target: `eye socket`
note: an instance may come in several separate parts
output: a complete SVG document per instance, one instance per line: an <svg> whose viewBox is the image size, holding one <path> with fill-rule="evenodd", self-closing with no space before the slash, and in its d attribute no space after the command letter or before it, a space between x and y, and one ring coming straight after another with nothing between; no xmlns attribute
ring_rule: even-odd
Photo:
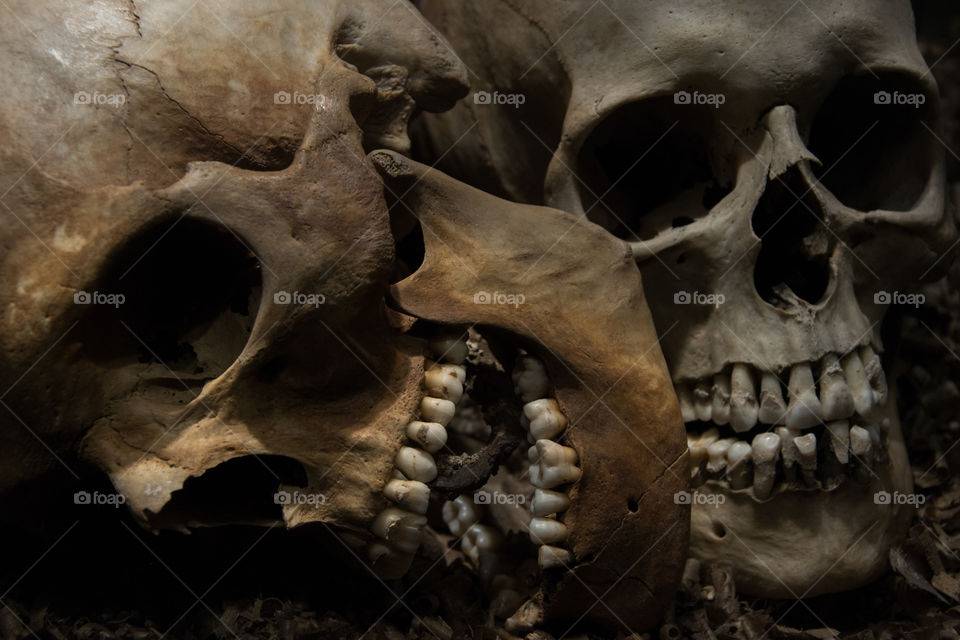
<svg viewBox="0 0 960 640"><path fill-rule="evenodd" d="M581 200L588 217L623 239L648 239L667 229L684 226L702 217L731 191L731 186L720 182L714 177L701 128L702 110L712 106L676 105L672 95L652 98L623 106L600 123L583 146L578 157L580 174L586 185L580 185Z"/></svg>
<svg viewBox="0 0 960 640"><path fill-rule="evenodd" d="M871 75L849 76L840 81L822 105L811 125L809 148L821 162L823 166L814 166L814 174L842 203L862 212L879 209L905 211L912 208L923 192L931 173L934 153L932 136L924 124L935 130L934 120L936 116L935 96L929 96L914 78L899 73L885 73L877 78Z"/></svg>

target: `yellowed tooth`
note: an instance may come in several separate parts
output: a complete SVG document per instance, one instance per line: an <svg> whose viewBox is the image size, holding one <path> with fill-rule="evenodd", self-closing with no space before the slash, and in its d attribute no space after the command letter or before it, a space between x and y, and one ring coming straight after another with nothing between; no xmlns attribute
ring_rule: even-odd
<svg viewBox="0 0 960 640"><path fill-rule="evenodd" d="M712 408L711 385L705 381L701 381L696 384L693 391L693 396L695 413L698 420L706 422L712 421Z"/></svg>
<svg viewBox="0 0 960 640"><path fill-rule="evenodd" d="M384 490L384 495L399 507L418 514L425 514L429 506L430 490L426 484L416 481L392 479L388 482Z"/></svg>
<svg viewBox="0 0 960 640"><path fill-rule="evenodd" d="M866 461L869 460L872 450L872 443L868 430L860 426L852 426L849 432L850 446L850 450L853 455Z"/></svg>
<svg viewBox="0 0 960 640"><path fill-rule="evenodd" d="M752 456L754 468L753 487L754 494L757 499L765 500L771 495L776 476L776 462L780 455L781 439L776 433L767 432L756 435L752 443Z"/></svg>
<svg viewBox="0 0 960 640"><path fill-rule="evenodd" d="M803 363L792 366L788 385L789 403L784 418L784 422L788 428L802 429L809 428L821 423L823 410L815 388L813 375L809 363Z"/></svg>
<svg viewBox="0 0 960 640"><path fill-rule="evenodd" d="M426 370L424 375L426 392L430 396L447 400L456 404L461 399L463 392L463 382L465 378L465 369L459 365L447 364L434 364Z"/></svg>
<svg viewBox="0 0 960 640"><path fill-rule="evenodd" d="M707 447L708 456L707 471L713 473L719 473L725 469L727 462L726 455L728 450L735 440L730 438L720 440L716 440Z"/></svg>
<svg viewBox="0 0 960 640"><path fill-rule="evenodd" d="M567 536L567 529L564 524L554 519L538 517L533 517L529 524L529 529L531 541L535 544L552 544L564 540Z"/></svg>
<svg viewBox="0 0 960 640"><path fill-rule="evenodd" d="M761 423L774 425L783 423L783 417L786 412L786 406L784 402L781 390L780 382L776 376L770 372L763 372L761 376L760 407L759 406L758 418Z"/></svg>
<svg viewBox="0 0 960 640"><path fill-rule="evenodd" d="M565 549L559 547L548 545L540 545L538 552L538 564L543 569L547 569L569 567L572 560L572 553Z"/></svg>
<svg viewBox="0 0 960 640"><path fill-rule="evenodd" d="M553 438L560 434L566 427L567 421L555 399L538 399L525 404L523 408L524 416L530 421L529 431L535 440Z"/></svg>
<svg viewBox="0 0 960 640"><path fill-rule="evenodd" d="M851 416L854 411L853 398L845 378L842 367L836 354L828 353L823 358L821 362L820 391L820 397L823 410L823 418L827 421L845 419Z"/></svg>
<svg viewBox="0 0 960 640"><path fill-rule="evenodd" d="M440 361L455 364L461 364L466 358L468 354L468 348L466 344L465 336L461 333L443 333L428 342L428 346Z"/></svg>
<svg viewBox="0 0 960 640"><path fill-rule="evenodd" d="M830 448L838 461L842 464L846 464L849 460L849 422L844 420L842 421L835 421L825 424L830 437Z"/></svg>
<svg viewBox="0 0 960 640"><path fill-rule="evenodd" d="M750 430L756 425L758 418L759 406L757 398L756 382L752 367L742 363L733 364L731 375L730 404L730 425L737 432L744 432Z"/></svg>
<svg viewBox="0 0 960 640"><path fill-rule="evenodd" d="M817 463L817 440L815 434L808 433L802 436L795 437L793 441L797 451L800 466L805 483L811 487L817 487L819 483L816 477Z"/></svg>
<svg viewBox="0 0 960 640"><path fill-rule="evenodd" d="M526 403L546 396L549 386L549 380L545 367L539 358L529 355L523 355L517 359L512 376L515 393Z"/></svg>
<svg viewBox="0 0 960 640"><path fill-rule="evenodd" d="M741 441L736 441L727 449L727 463L726 476L728 481L733 489L741 489L749 486L752 476L751 459L752 451L751 447L748 443Z"/></svg>
<svg viewBox="0 0 960 640"><path fill-rule="evenodd" d="M691 434L688 435L688 447L690 451L691 467L696 468L708 459L708 447L720 437L716 428L710 428L699 435Z"/></svg>
<svg viewBox="0 0 960 640"><path fill-rule="evenodd" d="M419 445L428 452L433 453L442 449L446 442L447 438L447 432L443 425L433 422L412 421L407 426L406 432L408 437Z"/></svg>
<svg viewBox="0 0 960 640"><path fill-rule="evenodd" d="M726 425L729 421L730 415L731 383L729 375L721 373L714 376L713 381L713 385L711 390L712 400L711 416L714 423L718 425Z"/></svg>
<svg viewBox="0 0 960 640"><path fill-rule="evenodd" d="M873 394L865 371L859 355L855 349L841 360L847 384L853 400L855 411L862 416L868 415L873 404Z"/></svg>
<svg viewBox="0 0 960 640"><path fill-rule="evenodd" d="M678 383L675 388L681 412L682 418L685 423L693 422L697 419L694 407L693 395L688 385L684 383Z"/></svg>
<svg viewBox="0 0 960 640"><path fill-rule="evenodd" d="M886 379L879 356L870 345L861 346L860 355L861 359L871 391L874 408L882 407L886 402L888 394L888 388Z"/></svg>
<svg viewBox="0 0 960 640"><path fill-rule="evenodd" d="M576 465L578 458L574 449L560 445L550 440L542 439L537 441L527 454L535 457L535 464L531 465L529 470L531 484L538 488L545 489L552 489L560 485L575 482L580 479L581 471Z"/></svg>
<svg viewBox="0 0 960 640"><path fill-rule="evenodd" d="M421 416L424 421L438 423L445 427L455 414L455 404L449 400L427 396L422 399L421 404Z"/></svg>
<svg viewBox="0 0 960 640"><path fill-rule="evenodd" d="M433 481L436 477L438 472L435 462L430 454L417 448L402 446L396 456L395 463L396 467L409 479L425 483Z"/></svg>
<svg viewBox="0 0 960 640"><path fill-rule="evenodd" d="M415 553L419 545L420 531L427 521L426 517L396 508L388 507L377 516L371 526L371 532L378 537L387 541L392 548L405 553Z"/></svg>

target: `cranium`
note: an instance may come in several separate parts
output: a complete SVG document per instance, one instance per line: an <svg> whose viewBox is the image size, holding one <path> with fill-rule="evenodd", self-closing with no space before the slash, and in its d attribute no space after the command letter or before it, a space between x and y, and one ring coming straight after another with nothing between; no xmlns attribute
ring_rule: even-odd
<svg viewBox="0 0 960 640"><path fill-rule="evenodd" d="M859 586L885 571L888 547L903 533L911 506L885 503L884 497L909 495L912 485L896 411L881 362L881 326L889 301L901 301L911 282L930 276L954 236L952 219L945 215L943 155L937 140L939 109L935 83L917 50L908 2L768 2L606 3L503 0L481 6L424 1L421 6L477 76L476 94L451 112L425 120L421 148L439 150L474 125L440 167L517 201L542 202L593 219L633 245L688 429L694 483L699 486L692 514L692 554L733 565L738 588L745 593L776 597L803 597Z"/></svg>

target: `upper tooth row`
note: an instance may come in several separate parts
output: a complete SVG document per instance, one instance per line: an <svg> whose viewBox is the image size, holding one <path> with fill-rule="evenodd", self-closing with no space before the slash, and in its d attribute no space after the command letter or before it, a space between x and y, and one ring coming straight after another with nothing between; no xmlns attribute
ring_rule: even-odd
<svg viewBox="0 0 960 640"><path fill-rule="evenodd" d="M545 569L570 565L572 553L556 545L567 538L566 525L557 519L557 514L567 509L570 503L569 497L563 492L553 490L559 486L576 482L581 476L576 450L553 441L566 429L567 421L555 399L545 397L549 387L549 380L543 363L533 355L519 356L512 375L515 392L525 402L522 421L529 433L529 439L533 444L528 450L530 480L536 489L531 505L532 518L529 525L530 540L539 545L538 564Z"/></svg>
<svg viewBox="0 0 960 640"><path fill-rule="evenodd" d="M887 384L878 354L867 344L841 357L832 353L825 355L820 362L819 394L811 363L800 363L790 368L787 386L787 398L782 395L780 380L771 371L758 372L753 366L742 363L734 364L730 372L717 374L709 381L701 381L693 385L678 384L676 389L684 422L707 421L722 425L729 424L737 432L747 431L759 423L775 425L784 424L791 429L805 429L821 423L845 419L857 413L864 417L870 415L872 410L885 404L887 397Z"/></svg>
<svg viewBox="0 0 960 640"><path fill-rule="evenodd" d="M426 483L433 481L438 472L432 453L439 451L447 441L446 426L454 415L456 404L462 396L467 371L461 365L467 354L467 346L463 336L450 336L431 341L430 348L441 362L428 364L424 377L425 395L420 404L420 420L413 420L406 426L406 435L415 446L402 446L395 458L396 474L384 488L384 496L395 505L385 509L376 516L371 527L372 533L385 542L371 544L368 550L371 563L382 573L396 575L404 573L419 545L420 531L427 521L425 514L429 506L430 490ZM478 548L488 544L494 534L478 530L471 541L475 556Z"/></svg>

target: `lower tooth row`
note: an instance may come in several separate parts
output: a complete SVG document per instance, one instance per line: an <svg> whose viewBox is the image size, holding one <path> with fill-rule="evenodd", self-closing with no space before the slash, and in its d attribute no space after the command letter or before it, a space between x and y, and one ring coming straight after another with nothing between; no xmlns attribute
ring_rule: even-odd
<svg viewBox="0 0 960 640"><path fill-rule="evenodd" d="M441 362L429 364L424 375L424 385L427 395L421 400L419 420L413 420L406 426L406 434L412 445L401 447L395 458L396 476L389 481L384 489L384 495L394 506L387 507L376 516L371 526L371 532L382 541L371 544L368 549L368 556L374 569L383 575L396 576L404 574L419 546L421 530L427 521L426 514L429 504L430 490L427 484L436 478L438 471L432 454L443 448L447 439L446 426L454 415L456 404L462 396L466 373L462 363L467 354L467 346L463 336L449 336L432 341L429 346ZM471 542L475 550L490 543L491 532L478 530Z"/></svg>

